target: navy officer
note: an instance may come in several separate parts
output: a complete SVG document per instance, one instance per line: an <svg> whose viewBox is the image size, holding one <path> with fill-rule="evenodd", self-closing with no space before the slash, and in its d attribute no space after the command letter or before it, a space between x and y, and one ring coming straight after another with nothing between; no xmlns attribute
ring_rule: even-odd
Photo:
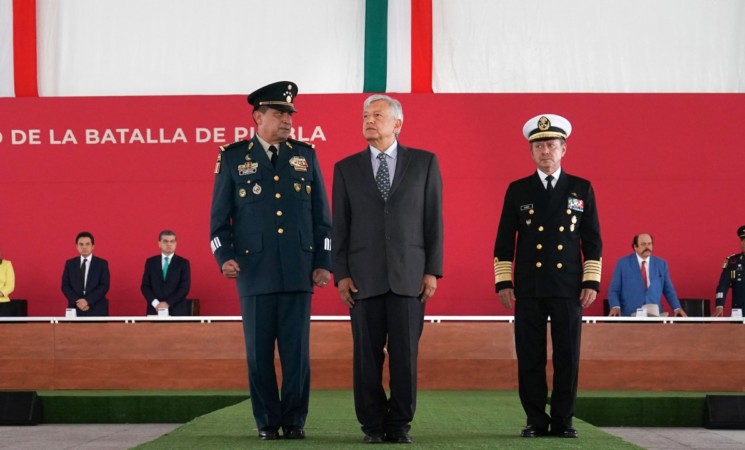
<svg viewBox="0 0 745 450"><path fill-rule="evenodd" d="M530 154L536 166L534 174L510 183L505 196L494 251L495 286L501 303L508 309L515 305L515 341L518 364L519 396L527 417L527 424L520 436L530 438L550 434L561 437L576 438L578 434L572 423L577 393L582 309L588 307L596 298L600 283L602 243L594 192L590 181L568 174L562 170L561 162L567 151L566 141L572 130L570 122L559 115L543 114L528 120L523 127L523 134L529 142ZM550 415L545 412L548 391L546 375L547 341L547 319L551 318L552 357L554 371Z"/></svg>
<svg viewBox="0 0 745 450"><path fill-rule="evenodd" d="M222 147L216 163L210 227L212 252L224 277L236 279L243 320L252 407L260 440L278 440L280 428L285 439L304 439L304 426L308 412L310 381L309 338L311 299L314 287L325 287L330 278L331 223L327 196L316 153L311 145L290 139L293 115L296 111L293 101L298 91L296 84L287 80L264 86L248 96L247 101L253 108L252 116L258 130L250 140L242 140ZM275 372L275 344L278 349L282 372L281 395Z"/></svg>
<svg viewBox="0 0 745 450"><path fill-rule="evenodd" d="M745 287L743 265L745 262L745 226L740 226L737 231L740 242L741 252L729 256L725 259L716 292L716 307L713 316L718 317L722 316L728 288L732 287L732 308L745 308Z"/></svg>

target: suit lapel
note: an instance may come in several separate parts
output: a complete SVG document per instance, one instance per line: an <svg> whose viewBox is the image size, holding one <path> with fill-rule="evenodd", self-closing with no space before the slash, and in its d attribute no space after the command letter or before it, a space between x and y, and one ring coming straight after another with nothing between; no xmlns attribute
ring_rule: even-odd
<svg viewBox="0 0 745 450"><path fill-rule="evenodd" d="M262 166L271 171L275 171L264 149L256 136L254 136L249 144L249 152L251 159L257 162Z"/></svg>
<svg viewBox="0 0 745 450"><path fill-rule="evenodd" d="M373 172L373 168L371 158L371 151L369 147L358 154L356 167L357 165L358 175L363 182L361 184L369 194L373 196L377 199L382 202L383 200L378 190Z"/></svg>
<svg viewBox="0 0 745 450"><path fill-rule="evenodd" d="M279 155L277 161L277 166L274 170L278 172L288 166L290 160L292 156L297 156L297 151L293 148L289 147L286 142L281 142L278 147L279 151ZM271 168L271 162L270 165Z"/></svg>
<svg viewBox="0 0 745 450"><path fill-rule="evenodd" d="M397 154L396 169L394 175L393 182L390 190L389 199L394 196L395 192L402 182L407 172L406 168L410 160L408 152L408 149L398 143Z"/></svg>

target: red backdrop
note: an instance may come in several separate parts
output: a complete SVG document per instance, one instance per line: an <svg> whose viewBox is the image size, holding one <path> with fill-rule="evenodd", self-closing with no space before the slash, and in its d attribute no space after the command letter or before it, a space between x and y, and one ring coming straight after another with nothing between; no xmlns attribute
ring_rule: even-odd
<svg viewBox="0 0 745 450"><path fill-rule="evenodd" d="M400 140L404 144L437 152L444 177L445 275L426 313L433 315L500 315L508 313L498 304L493 285L492 249L504 192L509 182L534 170L521 130L525 119L541 113L558 113L570 119L574 128L562 166L567 172L590 179L595 187L604 242L602 297L606 296L615 260L629 252L633 234L646 230L655 236L655 254L668 260L679 296L712 298L724 256L739 250L735 229L745 223L742 207L743 160L739 142L739 123L745 115L745 96L681 94L467 94L399 94L406 115ZM202 300L202 315L239 315L235 285L221 276L209 248L209 209L217 147L253 126L244 96L182 96L174 97L44 98L0 98L0 245L16 269L16 298L28 298L30 316L63 316L65 303L59 287L64 260L76 255L74 240L78 231L89 230L96 236L95 254L109 260L112 277L110 295L112 315L142 315L146 309L139 288L145 258L158 253L157 233L167 227L178 233L178 253L191 260L193 275L191 296ZM297 98L296 137L316 143L330 196L334 162L365 147L361 132L361 106L366 95L301 95ZM317 292L312 309L314 315L341 315L346 313L333 287ZM602 314L598 301L586 314Z"/></svg>

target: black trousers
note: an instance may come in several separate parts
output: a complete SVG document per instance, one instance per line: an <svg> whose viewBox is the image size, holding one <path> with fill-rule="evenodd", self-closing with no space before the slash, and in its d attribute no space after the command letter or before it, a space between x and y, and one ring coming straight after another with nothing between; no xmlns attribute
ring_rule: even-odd
<svg viewBox="0 0 745 450"><path fill-rule="evenodd" d="M518 366L519 396L529 424L561 430L572 425L572 420L575 410L580 352L581 321L582 311L578 298L518 298L515 304L515 335ZM545 412L548 393L546 373L547 355L547 320L551 317L551 335L553 351L552 359L554 371L550 415Z"/></svg>
<svg viewBox="0 0 745 450"><path fill-rule="evenodd" d="M259 429L270 426L275 428L294 426L304 427L308 412L310 384L309 340L311 293L298 292L270 294L253 296L242 296L240 299L246 348L251 400L254 417ZM275 342L279 355L282 372L281 396L278 388L274 362L275 358Z"/></svg>
<svg viewBox="0 0 745 450"><path fill-rule="evenodd" d="M423 329L424 305L418 297L405 297L389 292L387 294L357 301L350 312L354 345L353 368L353 384L356 415L365 433L402 432L408 431L416 409L418 344ZM389 357L390 391L390 398L387 398L382 382L383 368L386 349Z"/></svg>

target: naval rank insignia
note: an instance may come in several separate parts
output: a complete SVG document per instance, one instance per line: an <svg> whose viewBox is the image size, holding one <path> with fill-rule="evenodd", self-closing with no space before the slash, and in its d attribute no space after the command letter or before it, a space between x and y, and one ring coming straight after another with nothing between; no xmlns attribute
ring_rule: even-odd
<svg viewBox="0 0 745 450"><path fill-rule="evenodd" d="M295 171L302 172L307 172L308 168L308 164L306 160L303 156L294 156L290 159L289 163L294 169Z"/></svg>

